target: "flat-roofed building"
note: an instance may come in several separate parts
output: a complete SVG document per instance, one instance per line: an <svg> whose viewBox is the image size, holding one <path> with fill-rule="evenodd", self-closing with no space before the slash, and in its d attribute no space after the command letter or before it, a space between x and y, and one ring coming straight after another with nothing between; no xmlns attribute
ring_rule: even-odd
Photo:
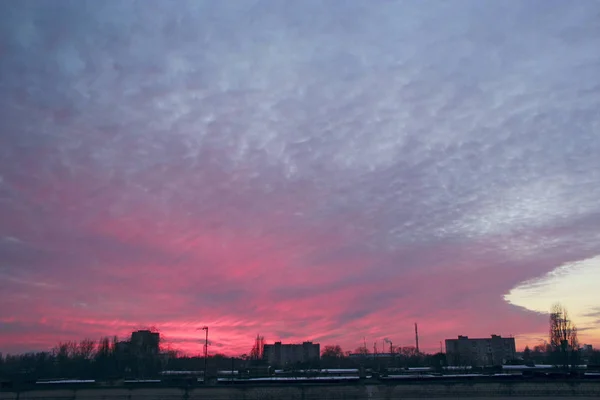
<svg viewBox="0 0 600 400"><path fill-rule="evenodd" d="M320 359L320 345L317 343L313 343L308 341L301 344L283 344L280 342L276 342L273 344L265 344L263 350L263 357L271 366L283 366L293 364L317 361Z"/></svg>
<svg viewBox="0 0 600 400"><path fill-rule="evenodd" d="M158 354L159 350L160 334L157 332L153 332L149 330L140 330L131 333L130 346L131 350L135 353L152 354Z"/></svg>
<svg viewBox="0 0 600 400"><path fill-rule="evenodd" d="M515 358L516 354L516 346L514 337L504 338L499 335L492 335L491 338L470 338L467 336L458 336L458 339L448 339L445 341L446 345L446 354L449 365L460 366L467 366L501 365Z"/></svg>

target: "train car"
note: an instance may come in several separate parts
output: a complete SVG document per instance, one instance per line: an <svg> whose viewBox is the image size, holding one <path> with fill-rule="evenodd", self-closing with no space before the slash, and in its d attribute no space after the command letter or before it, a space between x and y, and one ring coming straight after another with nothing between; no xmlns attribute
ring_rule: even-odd
<svg viewBox="0 0 600 400"><path fill-rule="evenodd" d="M359 369L301 369L297 370L287 369L275 369L267 376L262 376L256 377L242 375L230 376L221 376L217 378L217 383L222 384L278 384L295 383L299 384L304 383L338 383L360 381Z"/></svg>
<svg viewBox="0 0 600 400"><path fill-rule="evenodd" d="M250 383L340 383L357 382L360 380L360 376L335 376L332 375L328 376L304 376L274 377L256 378L252 378L247 381Z"/></svg>
<svg viewBox="0 0 600 400"><path fill-rule="evenodd" d="M91 379L82 380L78 379L41 379L36 381L36 385L50 385L48 386L56 385L76 385L95 384L97 380Z"/></svg>
<svg viewBox="0 0 600 400"><path fill-rule="evenodd" d="M160 374L161 378L161 382L167 385L187 386L191 386L196 385L204 382L204 371L176 371L169 370L165 371L161 371Z"/></svg>
<svg viewBox="0 0 600 400"><path fill-rule="evenodd" d="M302 369L298 370L286 369L278 369L273 371L273 377L359 377L359 369Z"/></svg>

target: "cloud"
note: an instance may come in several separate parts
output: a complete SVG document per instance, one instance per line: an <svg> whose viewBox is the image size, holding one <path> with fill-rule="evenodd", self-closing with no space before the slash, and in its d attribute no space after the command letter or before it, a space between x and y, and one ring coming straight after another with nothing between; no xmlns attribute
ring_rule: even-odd
<svg viewBox="0 0 600 400"><path fill-rule="evenodd" d="M522 282L530 282L563 264L597 257L600 184L598 173L600 86L596 3L529 2L519 3L462 1L460 5L395 1L326 3L309 0L282 5L274 1L223 2L181 1L174 7L158 1L67 2L57 6L26 2L0 4L0 204L1 302L0 318L15 319L14 330L31 335L29 342L2 334L10 350L53 345L60 335L126 334L137 325L154 325L194 352L195 327L209 323L214 340L233 352L247 352L257 332L271 339L337 341L348 349L357 347L363 336L412 343L412 323L419 321L423 346L436 350L438 341L459 334L478 335L545 332L545 316L506 303L503 296ZM31 332L45 331L37 340Z"/></svg>
<svg viewBox="0 0 600 400"><path fill-rule="evenodd" d="M597 309L597 311L595 311L588 313L585 314L586 317L600 317L600 309Z"/></svg>
<svg viewBox="0 0 600 400"><path fill-rule="evenodd" d="M509 293L505 295L505 299L512 304L523 306L531 310L547 314L553 305L558 302L569 310L570 319L577 327L580 334L580 340L587 342L594 341L598 334L598 313L594 312L597 308L597 292L596 283L599 277L598 268L600 257L595 257L576 262L566 263L542 276L522 283L513 288Z"/></svg>

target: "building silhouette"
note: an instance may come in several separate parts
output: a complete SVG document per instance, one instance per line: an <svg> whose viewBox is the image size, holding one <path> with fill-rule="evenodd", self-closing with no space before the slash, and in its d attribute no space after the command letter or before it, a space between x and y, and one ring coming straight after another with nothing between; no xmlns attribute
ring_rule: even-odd
<svg viewBox="0 0 600 400"><path fill-rule="evenodd" d="M491 338L468 338L468 336L458 336L458 339L446 339L446 354L449 365L460 366L472 366L501 365L515 358L516 354L515 338L504 338L499 335L492 335Z"/></svg>
<svg viewBox="0 0 600 400"><path fill-rule="evenodd" d="M320 344L307 341L300 344L283 344L280 342L276 342L273 344L264 344L263 351L263 359L268 361L269 365L281 367L288 365L318 361L320 358Z"/></svg>
<svg viewBox="0 0 600 400"><path fill-rule="evenodd" d="M148 354L155 355L159 353L159 348L160 336L158 332L153 332L149 330L140 330L132 332L130 342L130 347L133 352L139 354Z"/></svg>

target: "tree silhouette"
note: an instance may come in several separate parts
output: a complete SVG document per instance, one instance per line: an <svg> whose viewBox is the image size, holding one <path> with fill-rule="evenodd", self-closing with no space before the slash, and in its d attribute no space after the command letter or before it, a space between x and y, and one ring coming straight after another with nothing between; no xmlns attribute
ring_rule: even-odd
<svg viewBox="0 0 600 400"><path fill-rule="evenodd" d="M579 347L577 335L577 329L570 319L567 309L559 303L555 303L552 308L549 320L549 343L553 358L554 363L558 364L562 363L567 368L570 361L573 362Z"/></svg>
<svg viewBox="0 0 600 400"><path fill-rule="evenodd" d="M338 345L327 345L322 352L322 358L327 358L331 359L342 358L344 355L342 348Z"/></svg>
<svg viewBox="0 0 600 400"><path fill-rule="evenodd" d="M321 362L324 367L337 367L339 368L344 357L344 353L342 349L339 345L326 345L321 354Z"/></svg>

